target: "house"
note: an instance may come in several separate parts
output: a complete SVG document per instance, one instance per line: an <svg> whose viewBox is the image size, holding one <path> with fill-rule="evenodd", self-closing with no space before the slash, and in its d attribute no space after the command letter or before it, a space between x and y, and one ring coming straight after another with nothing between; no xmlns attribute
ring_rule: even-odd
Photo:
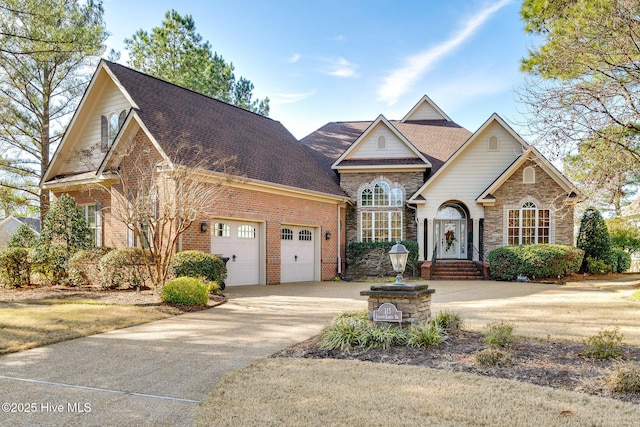
<svg viewBox="0 0 640 427"><path fill-rule="evenodd" d="M300 141L314 152L318 162L335 171L334 178L347 193L353 202L347 209L347 241L418 240L423 277L429 278L432 261L449 259L466 260L482 263L490 250L501 246L540 243L573 244L573 207L578 198L577 189L533 147L529 145L495 113L473 134L455 123L425 95L401 120L393 121L381 116L371 122L331 122Z"/></svg>
<svg viewBox="0 0 640 427"><path fill-rule="evenodd" d="M40 235L40 220L37 218L33 218L18 216L10 216L0 221L0 248L6 248L8 242L21 225L25 224L32 228L36 235Z"/></svg>
<svg viewBox="0 0 640 427"><path fill-rule="evenodd" d="M536 150L519 137L499 116L493 115L473 134L455 123L425 95L401 120L388 120L382 115L370 122L339 122L327 124L299 142L278 122L179 87L103 59L97 69L40 184L56 197L66 192L75 198L84 210L97 244L112 247L140 245L124 224L112 215L117 203L112 194L99 189L116 188L115 172L132 169L130 152L145 153L157 168L174 168L178 157L195 156L188 147L206 147L218 158L233 158L236 180L228 181L225 197L213 200L211 215L201 219L183 235L176 250L197 249L229 257L227 285L258 284L328 280L345 271L345 248L348 241L417 240L425 268L434 259L463 259L482 262L489 250L502 245L547 242L573 244L573 207L578 195L572 184ZM212 163L201 170L202 175L213 182L220 175ZM174 151L176 141L186 142L185 150Z"/></svg>

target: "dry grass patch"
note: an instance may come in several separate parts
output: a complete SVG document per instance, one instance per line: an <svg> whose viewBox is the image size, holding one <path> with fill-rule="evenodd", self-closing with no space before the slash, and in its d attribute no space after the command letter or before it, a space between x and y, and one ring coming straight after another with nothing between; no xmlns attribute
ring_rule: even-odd
<svg viewBox="0 0 640 427"><path fill-rule="evenodd" d="M42 346L58 342L149 322L165 318L170 316L151 307L143 307L131 305L117 305L100 303L89 300L40 300L27 303L0 303L0 354L11 353Z"/></svg>
<svg viewBox="0 0 640 427"><path fill-rule="evenodd" d="M620 401L481 376L410 366L400 366L356 361L280 358L262 360L251 366L236 371L225 377L203 404L196 425L236 426L241 425L284 426L317 426L338 425L361 426L411 425L456 426L499 425L520 426L542 425L547 426L574 426L597 425L636 426L640 415L640 406Z"/></svg>

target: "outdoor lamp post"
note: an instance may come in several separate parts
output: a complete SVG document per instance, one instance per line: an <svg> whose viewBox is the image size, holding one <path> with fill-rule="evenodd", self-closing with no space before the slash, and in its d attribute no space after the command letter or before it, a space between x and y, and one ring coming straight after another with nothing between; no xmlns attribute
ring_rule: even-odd
<svg viewBox="0 0 640 427"><path fill-rule="evenodd" d="M404 245L397 241L395 245L391 249L388 253L394 270L397 274L395 283L392 285L405 285L402 279L402 273L405 269L408 257L409 252Z"/></svg>

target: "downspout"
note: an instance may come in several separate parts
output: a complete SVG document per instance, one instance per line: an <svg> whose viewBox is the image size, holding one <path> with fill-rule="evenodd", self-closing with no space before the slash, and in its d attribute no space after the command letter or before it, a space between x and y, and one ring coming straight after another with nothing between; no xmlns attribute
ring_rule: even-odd
<svg viewBox="0 0 640 427"><path fill-rule="evenodd" d="M338 266L337 271L338 275L342 273L341 264L341 222L340 220L341 218L340 212L341 206L345 204L347 200L343 200L343 201L337 204L337 261Z"/></svg>

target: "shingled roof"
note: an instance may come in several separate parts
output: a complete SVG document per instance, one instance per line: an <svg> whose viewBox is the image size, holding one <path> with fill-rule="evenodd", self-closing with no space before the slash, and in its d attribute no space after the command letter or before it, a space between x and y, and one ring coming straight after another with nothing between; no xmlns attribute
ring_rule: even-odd
<svg viewBox="0 0 640 427"><path fill-rule="evenodd" d="M236 158L234 169L246 178L338 196L345 196L344 192L323 168L319 166L290 132L279 122L180 87L115 63L103 61L138 107L136 111L144 124L162 148L171 151L170 146L180 139L223 156Z"/></svg>
<svg viewBox="0 0 640 427"><path fill-rule="evenodd" d="M430 120L408 121L404 122L395 120L388 121L432 163L431 174L432 176L473 133L449 120ZM332 122L327 124L300 140L312 154L312 155L325 169L330 170L332 165L356 140L373 122L369 121L355 121L351 122ZM334 172L333 177L337 182L338 178Z"/></svg>

